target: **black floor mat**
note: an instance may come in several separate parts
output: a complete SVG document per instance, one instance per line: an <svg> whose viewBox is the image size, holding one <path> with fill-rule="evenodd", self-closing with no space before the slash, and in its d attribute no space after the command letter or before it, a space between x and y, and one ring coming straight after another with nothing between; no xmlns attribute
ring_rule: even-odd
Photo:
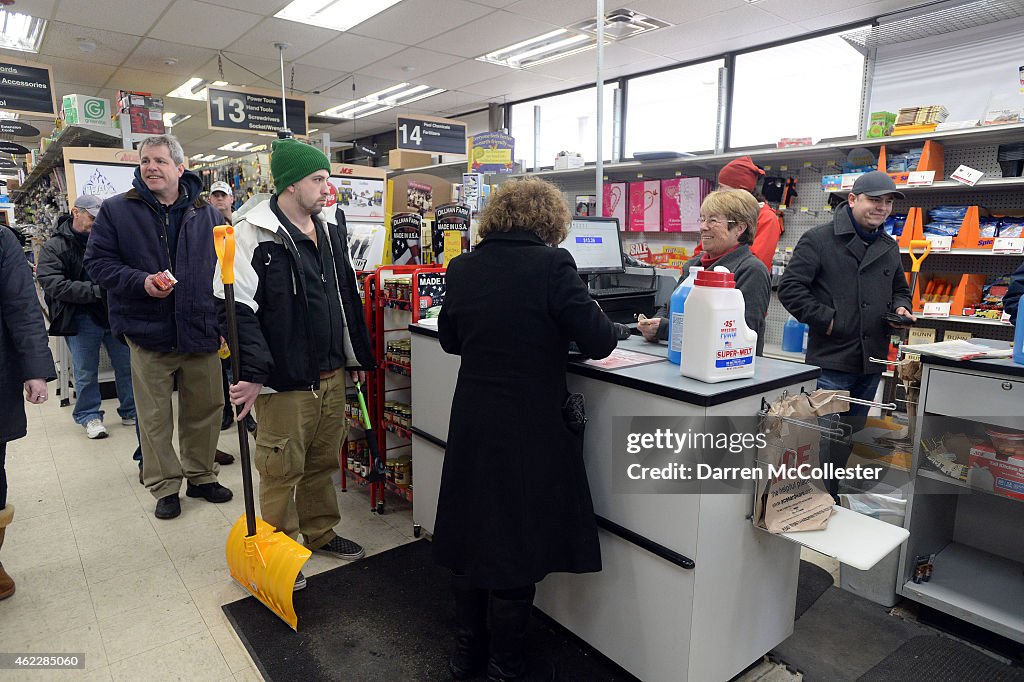
<svg viewBox="0 0 1024 682"><path fill-rule="evenodd" d="M834 583L833 577L829 572L817 565L801 559L799 567L799 575L795 614L795 618L799 619Z"/></svg>
<svg viewBox="0 0 1024 682"><path fill-rule="evenodd" d="M298 679L361 682L431 681L451 679L444 663L455 642L449 572L434 565L427 540L405 545L309 578L307 588L295 594L294 602L299 618L299 633L294 632L252 596L222 607L265 679L281 682ZM585 682L630 682L636 679L560 627L543 617L534 617L526 642L529 652L555 662L559 680Z"/></svg>
<svg viewBox="0 0 1024 682"><path fill-rule="evenodd" d="M858 679L858 682L890 682L895 679L904 682L928 681L926 682L1024 682L1024 669L1011 667L961 642L942 636L918 636L909 640Z"/></svg>

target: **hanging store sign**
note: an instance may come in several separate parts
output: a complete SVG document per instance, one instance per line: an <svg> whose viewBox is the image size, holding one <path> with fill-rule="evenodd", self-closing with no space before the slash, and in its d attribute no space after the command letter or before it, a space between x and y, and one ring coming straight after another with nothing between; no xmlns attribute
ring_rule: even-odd
<svg viewBox="0 0 1024 682"><path fill-rule="evenodd" d="M5 57L0 63L0 109L25 114L43 114L54 117L57 113L51 67L42 64L23 62Z"/></svg>
<svg viewBox="0 0 1024 682"><path fill-rule="evenodd" d="M515 140L513 136L500 132L483 132L470 138L471 152L469 162L469 172L488 174L493 173L512 173L514 169L513 157Z"/></svg>
<svg viewBox="0 0 1024 682"><path fill-rule="evenodd" d="M464 122L427 116L409 117L400 115L397 119L397 148L422 152L466 155L467 151L466 138L467 127Z"/></svg>
<svg viewBox="0 0 1024 682"><path fill-rule="evenodd" d="M20 168L13 160L4 158L0 158L0 170L14 170Z"/></svg>
<svg viewBox="0 0 1024 682"><path fill-rule="evenodd" d="M0 120L0 135L11 135L21 137L33 137L41 135L40 130L33 126L19 121L9 120Z"/></svg>
<svg viewBox="0 0 1024 682"><path fill-rule="evenodd" d="M0 141L0 153L20 155L30 154L30 150L22 145L8 141Z"/></svg>
<svg viewBox="0 0 1024 682"><path fill-rule="evenodd" d="M257 133L274 133L284 127L280 94L248 88L233 88L210 87L207 92L208 127L212 130L239 131ZM289 97L286 101L287 126L295 136L306 136L308 129L306 99Z"/></svg>

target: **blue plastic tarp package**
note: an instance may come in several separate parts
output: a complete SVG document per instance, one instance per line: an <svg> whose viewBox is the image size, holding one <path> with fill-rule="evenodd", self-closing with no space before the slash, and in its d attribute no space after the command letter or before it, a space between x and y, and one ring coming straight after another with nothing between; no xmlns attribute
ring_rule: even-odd
<svg viewBox="0 0 1024 682"><path fill-rule="evenodd" d="M953 237L957 236L960 228L960 224L933 222L924 226L923 232L927 235L940 236L949 236Z"/></svg>
<svg viewBox="0 0 1024 682"><path fill-rule="evenodd" d="M904 228L907 217L907 214L891 214L886 220L883 227L884 231L891 236L896 237L901 236Z"/></svg>

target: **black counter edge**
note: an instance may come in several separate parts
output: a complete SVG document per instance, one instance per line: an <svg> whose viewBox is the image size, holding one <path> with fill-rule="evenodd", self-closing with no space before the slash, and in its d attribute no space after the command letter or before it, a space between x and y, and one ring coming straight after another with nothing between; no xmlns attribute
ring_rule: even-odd
<svg viewBox="0 0 1024 682"><path fill-rule="evenodd" d="M820 368L812 367L798 373L748 386L740 387L712 396L702 395L671 387L652 383L581 363L573 362L568 365L567 372L574 374L637 390L703 407L709 407L733 401L747 397L761 395L767 391L790 386L805 381L816 380L820 375Z"/></svg>
<svg viewBox="0 0 1024 682"><path fill-rule="evenodd" d="M445 441L434 436L414 426L409 429L416 436L420 437L443 450L445 450L447 446Z"/></svg>
<svg viewBox="0 0 1024 682"><path fill-rule="evenodd" d="M654 384L617 373L578 362L570 362L566 368L569 373L596 379L628 388L645 391L652 394L704 407L709 407L760 394L774 389L787 387L800 382L814 380L820 375L820 368L811 367L799 373L757 384L738 388L712 396L705 396L671 387ZM409 325L409 332L432 338L438 338L438 331L415 325Z"/></svg>
<svg viewBox="0 0 1024 682"><path fill-rule="evenodd" d="M595 514L597 526L639 547L684 569L691 570L695 568L695 562L691 559L611 521L601 516ZM414 426L410 430L414 434L442 449L446 449L446 442Z"/></svg>
<svg viewBox="0 0 1024 682"><path fill-rule="evenodd" d="M651 540L637 533L617 524L599 515L595 515L597 526L667 561L684 569L691 570L695 569L695 561L685 556Z"/></svg>

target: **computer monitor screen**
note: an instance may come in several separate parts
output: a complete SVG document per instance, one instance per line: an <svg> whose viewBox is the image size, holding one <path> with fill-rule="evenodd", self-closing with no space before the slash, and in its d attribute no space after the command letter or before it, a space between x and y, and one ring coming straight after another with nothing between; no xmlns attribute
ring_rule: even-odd
<svg viewBox="0 0 1024 682"><path fill-rule="evenodd" d="M580 275L610 274L623 273L625 270L623 264L618 219L614 218L584 217L578 216L572 219L567 237L559 246L569 251L575 260Z"/></svg>

